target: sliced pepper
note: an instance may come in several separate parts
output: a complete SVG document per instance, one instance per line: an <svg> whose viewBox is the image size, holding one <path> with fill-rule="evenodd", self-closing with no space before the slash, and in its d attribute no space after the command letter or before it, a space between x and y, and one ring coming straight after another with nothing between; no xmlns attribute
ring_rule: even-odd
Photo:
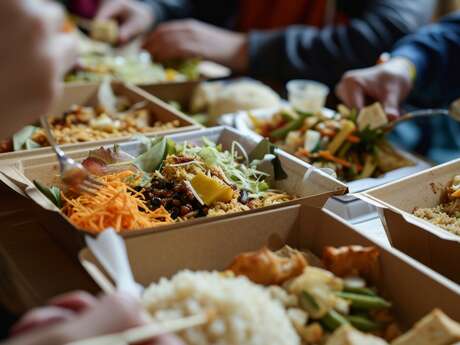
<svg viewBox="0 0 460 345"><path fill-rule="evenodd" d="M227 202L231 201L233 197L233 192L232 188L208 176L201 172L199 172L191 181L192 186L206 205L210 205L218 201Z"/></svg>

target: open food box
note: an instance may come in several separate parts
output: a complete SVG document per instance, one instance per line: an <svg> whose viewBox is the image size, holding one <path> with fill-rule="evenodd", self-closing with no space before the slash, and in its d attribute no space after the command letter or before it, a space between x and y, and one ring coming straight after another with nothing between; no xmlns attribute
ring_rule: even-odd
<svg viewBox="0 0 460 345"><path fill-rule="evenodd" d="M134 134L146 130L143 134L148 136L194 130L201 127L191 119L159 99L134 86L117 83L112 83L113 94L117 97L121 97L133 107L140 107L132 111L147 111L148 120L144 118L144 114L139 113L139 119L135 119L135 126L139 127L138 131L133 126L133 131L129 135L124 133L113 135L109 129L100 131L106 138L93 140L77 139L71 143L65 143L60 146L65 150L70 150L125 141ZM97 107L102 99L110 104L111 94L107 95L107 90L103 93L100 85L66 85L62 96L49 113L54 119L64 118L73 105ZM49 154L53 151L48 147L42 147L34 142L30 145L25 145L31 141L19 139L23 136L18 134L12 139L11 146L19 146L15 151L0 153L0 160L9 160L25 156ZM78 124L73 128L80 130L83 136L93 127L99 130L105 123L106 119L102 113L96 120L90 120L89 125ZM141 125L144 121L148 122L147 126L153 126L147 129ZM128 109L126 117L128 122L131 115ZM80 116L79 110L75 110L76 117ZM17 144L16 140L25 142L25 144ZM64 135L65 129L60 129ZM31 139L33 134L31 131L30 135ZM111 124L118 121L115 119ZM60 127L59 122L56 128ZM81 115L85 115L83 110Z"/></svg>
<svg viewBox="0 0 460 345"><path fill-rule="evenodd" d="M391 310L401 328L405 330L436 308L440 309L454 320L460 320L460 287L395 249L384 247L372 242L329 211L303 205L295 205L289 207L228 219L166 231L125 239L129 260L136 281L146 287L153 283L157 283L162 279L161 292L153 293L147 289L145 297L152 296L159 298L155 304L159 309L167 308L168 302L182 304L181 299L192 294L193 289L175 287L183 294L176 300L171 297L165 280L182 270L201 271L223 271L232 266L237 265L234 258L245 252L258 250L266 246L272 250L277 250L287 245L300 251L307 250L320 258L326 246L336 247L353 245L376 247L379 253L375 283L379 294L392 303ZM104 271L88 248L80 251L80 261L94 264ZM251 266L242 266L241 271L251 268L264 267L274 258L266 258L258 262L254 257ZM240 291L224 302L230 305L245 299L244 292ZM222 296L224 290L214 286L218 291L217 295ZM314 258L308 257L307 261L314 265ZM273 272L267 269L266 273L269 277ZM281 325L274 327L281 332ZM188 274L189 282L193 278ZM369 344L363 340L362 344Z"/></svg>
<svg viewBox="0 0 460 345"><path fill-rule="evenodd" d="M42 222L70 252L82 248L84 235L89 233L76 228L69 220L44 194L39 191L32 181L39 181L42 185L49 186L56 184L58 176L58 166L54 155L32 157L20 159L10 165L4 165L0 171L11 187L25 194L42 207L39 213ZM346 186L320 171L303 164L297 159L280 151L278 157L282 167L287 175L283 180L273 181L274 188L297 197L283 202L278 202L263 204L255 208L247 208L242 212L225 212L215 216L196 217L180 222L173 222L168 225L160 224L162 229L167 229L233 217L237 217L243 214L300 203L321 208L330 196L347 193ZM206 138L208 142L222 146L223 150L233 150L235 140L247 153L256 147L256 142L239 134L236 130L224 127L217 127L209 129L165 136L178 144L185 143L194 144L198 146L203 145L203 138ZM144 144L138 141L118 143L119 150L132 156L136 156L145 151ZM124 237L128 237L143 233L157 232L160 227L156 226L148 229L126 231L122 233ZM69 155L76 159L86 158L88 154L88 149L75 151ZM93 149L98 149L97 145Z"/></svg>
<svg viewBox="0 0 460 345"><path fill-rule="evenodd" d="M378 177L373 177L355 180L346 183L349 189L350 193L358 193L402 178L424 170L430 167L428 163L407 152L397 149L398 154L414 164L408 166L387 172ZM330 199L325 207L344 218L354 223L356 223L377 217L376 208L351 195L337 196ZM253 137L258 141L263 137L254 131L252 122L247 111L242 111L237 113L222 116L222 124L233 126L240 132ZM275 109L263 109L252 111L251 115L256 118L264 120L270 118L281 109ZM323 115L330 117L334 116L334 111L324 108Z"/></svg>
<svg viewBox="0 0 460 345"><path fill-rule="evenodd" d="M363 193L361 197L379 208L382 220L390 242L395 247L436 270L460 284L460 267L458 263L460 259L460 236L456 235L412 214L417 209L434 208L444 201L446 194L446 189L460 170L460 159L441 165L378 188L373 189Z"/></svg>

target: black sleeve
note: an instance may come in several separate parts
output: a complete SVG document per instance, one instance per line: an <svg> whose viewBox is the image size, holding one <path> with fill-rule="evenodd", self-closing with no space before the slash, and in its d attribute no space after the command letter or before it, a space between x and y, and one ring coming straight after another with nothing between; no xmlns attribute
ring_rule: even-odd
<svg viewBox="0 0 460 345"><path fill-rule="evenodd" d="M156 24L169 20L186 18L191 16L193 12L193 6L192 1L188 0L140 0L150 5L154 14Z"/></svg>
<svg viewBox="0 0 460 345"><path fill-rule="evenodd" d="M348 24L330 26L320 29L308 26L291 26L286 29L277 31L254 31L249 34L249 47L250 73L256 77L279 79L305 78L318 80L333 86L347 70L369 66L374 64L382 52L388 51L397 40L428 22L431 17L435 0L375 0L366 2L367 6L360 14L351 18ZM360 1L353 0L345 2L351 7Z"/></svg>

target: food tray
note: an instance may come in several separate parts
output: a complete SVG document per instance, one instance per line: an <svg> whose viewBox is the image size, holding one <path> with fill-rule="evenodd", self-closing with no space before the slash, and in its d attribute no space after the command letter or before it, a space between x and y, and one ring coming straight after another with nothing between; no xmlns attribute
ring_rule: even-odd
<svg viewBox="0 0 460 345"><path fill-rule="evenodd" d="M156 119L166 122L177 120L180 122L180 127L160 131L151 133L145 133L144 136L151 137L161 134L175 133L194 130L202 127L187 116L155 97L135 86L117 83L113 83L112 87L116 95L125 96L134 103L145 101L147 102L146 106L151 112ZM61 114L74 104L81 105L95 105L97 101L97 94L99 86L96 84L87 84L85 85L66 85L62 96L59 101L50 112L50 115L56 116ZM0 161L9 160L14 160L21 157L43 155L49 154L53 151L48 147L29 150L24 150L4 153L0 154ZM125 137L111 138L103 140L71 144L60 145L65 150L72 150L99 145L112 144L128 140L130 137L124 136Z"/></svg>
<svg viewBox="0 0 460 345"><path fill-rule="evenodd" d="M306 206L295 205L289 207L223 220L209 224L203 224L167 231L161 231L151 234L125 240L130 261L136 281L145 286L157 281L162 277L170 277L180 270L186 269L195 270L225 270L235 256L243 252L255 250L265 246L275 250L287 244L294 248L311 250L315 254L321 256L322 250L326 246L361 245L365 246L372 245L378 248L380 252L381 280L378 286L383 295L393 302L395 314L404 327L411 325L436 307L440 308L453 319L460 320L460 287L395 249L384 247L372 242L329 211ZM97 262L87 248L80 252L80 261Z"/></svg>
<svg viewBox="0 0 460 345"><path fill-rule="evenodd" d="M16 187L41 206L39 216L44 224L67 249L71 250L80 249L83 244L83 239L86 232L77 230L47 198L37 190L31 181L36 179L46 185L52 183L58 171L58 166L54 155L24 158L12 164L0 167L0 172ZM252 213L267 209L282 207L292 204L303 203L321 208L330 196L344 194L347 190L346 186L317 169L311 169L296 158L280 151L279 156L282 166L288 175L287 179L280 181L276 187L294 195L299 195L299 198L285 203L239 213L227 214L222 216L202 218L161 226L165 229L187 226L197 223L209 222L227 218L237 217L245 213ZM244 137L234 129L223 127L215 127L209 129L185 133L181 133L166 136L178 143L199 143L204 136L212 141L223 145L224 149L228 149L233 141L238 141L248 152L258 144L250 138ZM142 144L137 141L119 143L121 150L135 156L142 148ZM141 233L157 232L159 227L122 233L124 237L136 236ZM87 156L89 147L82 150L74 151L69 155L76 159L81 159Z"/></svg>
<svg viewBox="0 0 460 345"><path fill-rule="evenodd" d="M405 151L396 150L401 154L410 160L414 162L413 166L401 168L387 173L378 178L369 178L348 182L347 184L350 193L358 193L402 178L424 170L431 167L428 163ZM325 206L330 210L351 222L358 222L377 217L377 212L376 208L367 204L358 198L351 195L332 197ZM253 137L258 141L263 137L252 130L252 125L246 111L242 111L237 113L224 115L220 123L234 127L240 132ZM252 111L252 114L258 118L265 119L270 117L280 109L263 109ZM329 109L324 109L325 114L331 116L335 113Z"/></svg>
<svg viewBox="0 0 460 345"><path fill-rule="evenodd" d="M379 208L379 213L391 244L404 252L429 266L453 280L460 283L460 242L460 237L412 215L414 208L430 208L439 204L445 188L452 179L460 170L460 158L453 161L430 169L378 188L373 189L359 195L363 199Z"/></svg>

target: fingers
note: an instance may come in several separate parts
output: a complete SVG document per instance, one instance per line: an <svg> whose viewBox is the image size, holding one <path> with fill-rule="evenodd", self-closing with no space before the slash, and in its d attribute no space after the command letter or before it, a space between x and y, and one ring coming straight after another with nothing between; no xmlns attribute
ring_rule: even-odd
<svg viewBox="0 0 460 345"><path fill-rule="evenodd" d="M144 29L144 25L142 21L138 18L134 16L130 16L127 20L123 22L120 28L119 35L119 43L122 44L126 43L133 37L137 35L143 31Z"/></svg>
<svg viewBox="0 0 460 345"><path fill-rule="evenodd" d="M101 298L91 309L87 310L72 322L64 325L60 331L66 335L68 342L80 339L106 334L120 332L130 328L145 324L147 321L144 310L138 300L126 294L116 293L111 295L107 295Z"/></svg>
<svg viewBox="0 0 460 345"><path fill-rule="evenodd" d="M63 308L79 313L93 307L98 303L97 298L86 292L82 291L73 292L61 295L54 298L49 301L49 304L53 306Z"/></svg>
<svg viewBox="0 0 460 345"><path fill-rule="evenodd" d="M46 307L35 309L27 313L11 330L11 334L15 336L19 334L25 333L35 329L46 327L60 322L68 321L75 317L75 313L69 310L57 307L51 306L50 307Z"/></svg>
<svg viewBox="0 0 460 345"><path fill-rule="evenodd" d="M174 59L180 59L200 56L199 52L195 52L195 48L190 34L191 30L190 25L185 21L177 21L173 22L167 23L161 25L153 32L150 35L144 44L143 48L150 52L156 61L164 61Z"/></svg>
<svg viewBox="0 0 460 345"><path fill-rule="evenodd" d="M363 88L361 85L354 77L345 75L345 76L339 84L336 89L336 93L339 98L349 107L353 108L360 109L364 106L365 97L365 93Z"/></svg>
<svg viewBox="0 0 460 345"><path fill-rule="evenodd" d="M116 1L103 1L99 8L97 13L95 17L96 20L105 20L117 18L123 15L124 11L124 7L122 3L119 1L114 0Z"/></svg>

